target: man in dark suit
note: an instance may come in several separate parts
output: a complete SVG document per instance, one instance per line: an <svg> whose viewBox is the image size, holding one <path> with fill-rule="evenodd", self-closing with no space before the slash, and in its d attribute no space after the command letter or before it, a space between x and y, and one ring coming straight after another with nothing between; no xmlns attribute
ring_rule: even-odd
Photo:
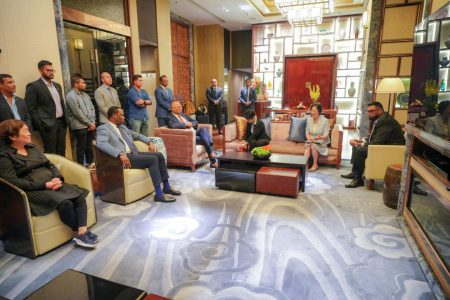
<svg viewBox="0 0 450 300"><path fill-rule="evenodd" d="M26 88L25 98L32 121L34 129L39 131L44 145L44 152L49 153L54 153L65 157L66 137L66 131L65 108L62 90L61 86L57 83L53 81L54 75L54 70L51 62L43 60L38 63L38 67L41 77L37 80L28 84Z"/></svg>
<svg viewBox="0 0 450 300"><path fill-rule="evenodd" d="M170 88L168 88L168 78L165 74L160 77L160 85L155 91L155 97L157 105L156 108L156 112L155 116L157 117L159 127L166 126L166 119L170 113L170 108L174 98L173 94Z"/></svg>
<svg viewBox="0 0 450 300"><path fill-rule="evenodd" d="M245 87L241 88L240 95L239 99L242 113L244 115L245 111L249 109L255 110L256 95L256 91L252 86L251 88L251 83L250 79L246 79L245 82Z"/></svg>
<svg viewBox="0 0 450 300"><path fill-rule="evenodd" d="M189 128L196 131L196 143L204 146L210 160L210 167L217 168L218 164L216 158L216 154L213 145L213 140L207 128L201 128L197 129L198 125L197 121L191 118L182 112L182 104L178 101L174 101L171 106L171 111L166 120L168 128L179 129L184 129Z"/></svg>
<svg viewBox="0 0 450 300"><path fill-rule="evenodd" d="M130 130L124 125L125 119L123 110L117 106L113 106L109 108L107 113L108 121L97 128L96 144L100 150L112 156L120 158L125 168L141 169L148 168L155 190L154 202L173 202L177 200L172 195L181 195L181 192L177 191L171 187L168 181L169 177L164 157L161 153L157 152L155 147L150 138ZM149 152L139 152L133 141L139 140L149 145ZM161 183L163 183L163 189L161 189Z"/></svg>
<svg viewBox="0 0 450 300"><path fill-rule="evenodd" d="M221 117L223 102L223 92L222 88L218 87L216 78L211 80L211 85L206 91L206 97L208 101L209 120L212 125L217 127L219 134L222 134L221 129L222 131Z"/></svg>
<svg viewBox="0 0 450 300"><path fill-rule="evenodd" d="M371 130L367 140L351 139L350 144L352 147L352 152L351 163L353 164L351 173L345 175L341 175L342 178L353 179L351 183L345 185L346 188L355 188L360 186L364 186L363 175L365 167L365 161L367 157L368 149L368 145L403 145L405 142L404 136L400 124L394 118L384 111L382 104L379 102L371 102L368 106L367 111L369 119L371 122Z"/></svg>
<svg viewBox="0 0 450 300"><path fill-rule="evenodd" d="M267 145L270 143L270 138L267 134L265 130L265 126L263 122L259 120L257 120L255 111L251 109L245 111L244 116L247 121L247 125L245 139L249 146L249 151L256 147L259 147Z"/></svg>
<svg viewBox="0 0 450 300"><path fill-rule="evenodd" d="M0 122L9 119L14 119L21 120L27 123L27 124L30 129L32 128L32 124L31 120L26 104L24 100L14 95L16 88L15 82L11 75L7 74L0 74Z"/></svg>

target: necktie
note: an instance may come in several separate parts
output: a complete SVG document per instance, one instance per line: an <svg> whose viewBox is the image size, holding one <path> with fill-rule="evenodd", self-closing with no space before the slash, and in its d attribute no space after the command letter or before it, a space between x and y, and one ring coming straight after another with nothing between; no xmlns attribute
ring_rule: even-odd
<svg viewBox="0 0 450 300"><path fill-rule="evenodd" d="M248 101L249 99L249 88L247 88L246 100Z"/></svg>
<svg viewBox="0 0 450 300"><path fill-rule="evenodd" d="M126 132L123 128L119 127L119 130L123 139L126 143L130 149L133 155L134 154L138 154L138 152L139 152L137 148L134 144L128 137Z"/></svg>
<svg viewBox="0 0 450 300"><path fill-rule="evenodd" d="M213 88L213 96L215 99L216 95L216 88Z"/></svg>

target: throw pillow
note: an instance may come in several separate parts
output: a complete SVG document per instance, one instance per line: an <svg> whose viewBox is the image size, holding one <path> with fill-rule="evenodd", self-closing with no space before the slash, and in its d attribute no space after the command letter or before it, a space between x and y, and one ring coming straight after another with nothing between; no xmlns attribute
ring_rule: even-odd
<svg viewBox="0 0 450 300"><path fill-rule="evenodd" d="M308 117L296 118L298 117L291 117L291 123L289 133L288 140L296 142L305 142L306 140L306 129L307 121Z"/></svg>
<svg viewBox="0 0 450 300"><path fill-rule="evenodd" d="M268 135L270 139L271 137L271 118L269 117L265 118L260 120L263 122L263 123L265 127L265 131L267 135Z"/></svg>
<svg viewBox="0 0 450 300"><path fill-rule="evenodd" d="M236 121L237 139L240 140L244 140L245 138L246 130L247 126L247 122L245 118L243 117L238 116L234 115L234 117Z"/></svg>

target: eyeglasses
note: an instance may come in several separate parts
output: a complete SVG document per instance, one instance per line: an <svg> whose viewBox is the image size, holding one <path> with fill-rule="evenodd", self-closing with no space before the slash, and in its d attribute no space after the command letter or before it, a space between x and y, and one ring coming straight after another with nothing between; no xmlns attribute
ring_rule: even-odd
<svg viewBox="0 0 450 300"><path fill-rule="evenodd" d="M367 110L367 113L371 113L377 111L377 109L373 109L371 110Z"/></svg>

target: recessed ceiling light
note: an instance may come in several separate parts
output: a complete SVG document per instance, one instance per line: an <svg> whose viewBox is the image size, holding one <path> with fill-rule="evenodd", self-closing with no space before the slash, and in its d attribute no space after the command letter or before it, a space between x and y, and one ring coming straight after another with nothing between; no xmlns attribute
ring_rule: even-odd
<svg viewBox="0 0 450 300"><path fill-rule="evenodd" d="M225 9L225 12L229 12L229 9Z"/></svg>

